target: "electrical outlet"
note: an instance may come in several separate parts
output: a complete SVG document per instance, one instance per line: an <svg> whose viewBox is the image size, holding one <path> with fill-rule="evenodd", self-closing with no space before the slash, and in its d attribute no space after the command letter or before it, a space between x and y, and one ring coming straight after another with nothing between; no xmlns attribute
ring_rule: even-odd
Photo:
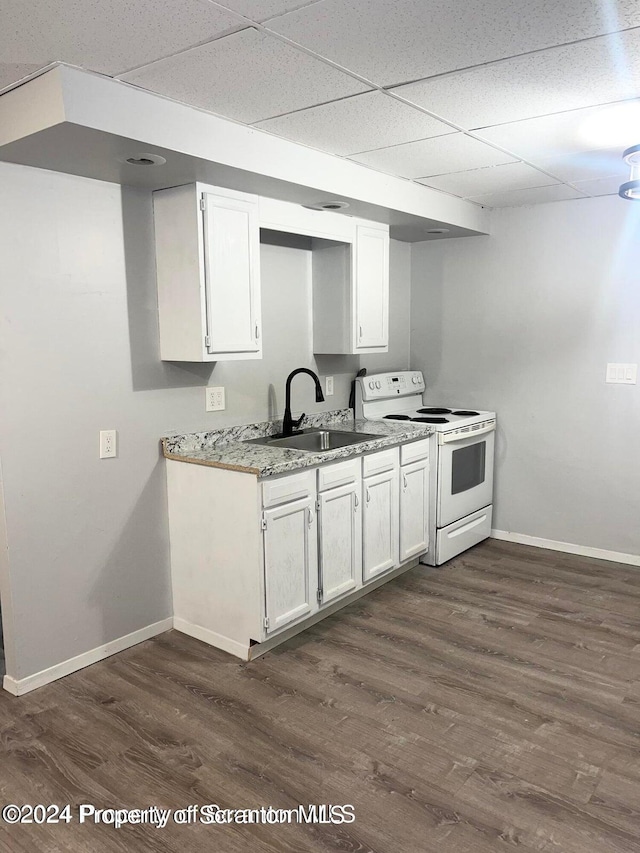
<svg viewBox="0 0 640 853"><path fill-rule="evenodd" d="M220 411L225 409L225 388L221 386L219 387L206 387L206 412Z"/></svg>
<svg viewBox="0 0 640 853"><path fill-rule="evenodd" d="M637 364L629 363L608 363L606 373L606 383L625 384L636 384L637 380Z"/></svg>
<svg viewBox="0 0 640 853"><path fill-rule="evenodd" d="M102 430L100 433L100 448L99 457L102 459L117 457L117 430Z"/></svg>
<svg viewBox="0 0 640 853"><path fill-rule="evenodd" d="M326 396L332 396L334 393L334 376L326 376L325 382Z"/></svg>

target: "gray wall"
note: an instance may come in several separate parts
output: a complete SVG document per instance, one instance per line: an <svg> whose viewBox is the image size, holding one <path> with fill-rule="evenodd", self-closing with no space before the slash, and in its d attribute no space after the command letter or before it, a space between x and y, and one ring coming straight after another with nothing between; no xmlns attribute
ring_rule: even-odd
<svg viewBox="0 0 640 853"><path fill-rule="evenodd" d="M637 555L640 551L640 386L605 385L606 362L640 362L640 206L611 197L494 211L491 236L417 244L412 247L412 301L411 366L425 371L430 402L497 410L499 421L494 527L501 530Z"/></svg>
<svg viewBox="0 0 640 853"><path fill-rule="evenodd" d="M312 411L346 406L351 376L362 366L378 369L408 367L410 246L391 242L391 347L385 357L324 357L313 360L310 333L310 253L303 249L266 245L262 249L264 358L260 361L198 365L161 363L158 351L150 194L114 185L1 163L0 258L0 442L9 562L0 536L0 591L8 637L7 660L9 675L20 679L171 615L164 465L159 452L159 438L165 434L259 420L282 412L284 381L291 368L305 365L335 376L335 395L319 406L314 400L312 382L300 376L294 387L294 409ZM115 427L119 433L119 459L98 460L98 431ZM208 384L226 386L227 411L204 413L204 387Z"/></svg>

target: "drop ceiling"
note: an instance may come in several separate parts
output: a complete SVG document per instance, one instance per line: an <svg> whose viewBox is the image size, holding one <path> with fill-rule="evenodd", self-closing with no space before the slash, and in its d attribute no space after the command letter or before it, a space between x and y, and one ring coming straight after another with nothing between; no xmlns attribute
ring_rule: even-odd
<svg viewBox="0 0 640 853"><path fill-rule="evenodd" d="M86 0L72 3L67 0L3 0L0 10L0 89L9 88L56 61L72 64L297 142L490 208L614 194L628 174L621 157L623 149L640 141L640 119L636 138L600 139L588 129L612 126L613 107L640 107L640 3L636 0L527 0L484 0L479 4L463 0L185 0L175 3Z"/></svg>

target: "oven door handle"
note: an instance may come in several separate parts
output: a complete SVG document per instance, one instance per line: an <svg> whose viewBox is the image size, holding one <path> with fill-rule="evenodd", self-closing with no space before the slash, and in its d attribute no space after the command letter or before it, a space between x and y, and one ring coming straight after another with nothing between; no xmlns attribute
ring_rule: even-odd
<svg viewBox="0 0 640 853"><path fill-rule="evenodd" d="M470 439L489 432L495 431L496 427L495 421L476 430L471 430L462 434L450 433L438 433L438 444L441 445Z"/></svg>

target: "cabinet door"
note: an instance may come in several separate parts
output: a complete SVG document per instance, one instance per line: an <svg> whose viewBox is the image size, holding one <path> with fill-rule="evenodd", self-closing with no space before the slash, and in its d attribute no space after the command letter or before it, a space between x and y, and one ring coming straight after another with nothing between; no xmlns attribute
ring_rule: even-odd
<svg viewBox="0 0 640 853"><path fill-rule="evenodd" d="M210 354L227 353L258 352L260 348L260 317L259 226L257 202L203 192L204 214L204 255L205 269L207 349Z"/></svg>
<svg viewBox="0 0 640 853"><path fill-rule="evenodd" d="M398 565L399 559L398 532L399 502L398 495L398 468L363 479L363 581L367 582L381 573Z"/></svg>
<svg viewBox="0 0 640 853"><path fill-rule="evenodd" d="M360 481L329 490L320 494L318 499L319 515L319 550L321 603L325 604L356 588L362 576L362 533L360 497Z"/></svg>
<svg viewBox="0 0 640 853"><path fill-rule="evenodd" d="M263 516L266 632L270 633L276 631L297 620L312 613L317 607L316 599L318 584L317 555L317 530L313 499L309 497L264 511Z"/></svg>
<svg viewBox="0 0 640 853"><path fill-rule="evenodd" d="M355 350L374 348L386 348L388 344L389 261L389 235L387 230L364 226L357 226L356 233L355 264Z"/></svg>
<svg viewBox="0 0 640 853"><path fill-rule="evenodd" d="M424 459L400 468L400 561L402 562L416 555L424 553L428 547L429 486L429 465L428 460Z"/></svg>

